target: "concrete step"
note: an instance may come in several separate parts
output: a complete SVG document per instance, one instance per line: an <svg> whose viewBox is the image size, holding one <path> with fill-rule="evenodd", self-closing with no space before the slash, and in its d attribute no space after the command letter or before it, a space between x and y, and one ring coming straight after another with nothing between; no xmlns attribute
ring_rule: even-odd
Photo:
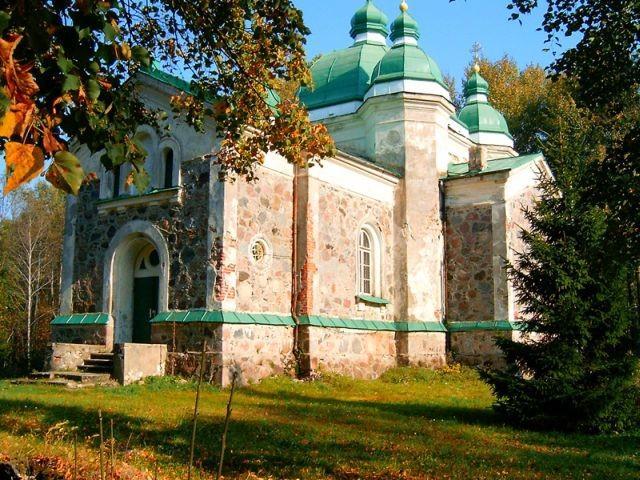
<svg viewBox="0 0 640 480"><path fill-rule="evenodd" d="M39 380L50 379L54 378L54 373L52 372L33 372L28 375L28 379L33 380Z"/></svg>
<svg viewBox="0 0 640 480"><path fill-rule="evenodd" d="M108 366L112 368L113 366L113 360L111 359L95 358L91 358L84 361L84 365L87 366L91 365L94 366Z"/></svg>
<svg viewBox="0 0 640 480"><path fill-rule="evenodd" d="M91 383L79 383L74 381L63 379L33 379L26 378L22 379L17 379L11 380L11 384L18 385L36 385L57 386L62 387L75 388L90 387L96 385Z"/></svg>
<svg viewBox="0 0 640 480"><path fill-rule="evenodd" d="M77 367L81 372L90 373L94 373L99 374L103 373L107 374L111 374L113 370L113 364L94 365L90 365L84 364Z"/></svg>
<svg viewBox="0 0 640 480"><path fill-rule="evenodd" d="M113 360L114 354L110 352L105 352L101 353L91 353L90 358L93 359L98 359Z"/></svg>
<svg viewBox="0 0 640 480"><path fill-rule="evenodd" d="M29 384L52 385L72 387L79 388L79 387L105 384L112 383L111 374L102 372L98 373L90 372L70 372L53 371L49 372L38 372L30 374L28 378L12 380L12 384Z"/></svg>
<svg viewBox="0 0 640 480"><path fill-rule="evenodd" d="M82 371L80 372L54 372L54 379L60 378L74 381L80 383L98 383L110 381L111 377L110 373L104 373L86 372Z"/></svg>

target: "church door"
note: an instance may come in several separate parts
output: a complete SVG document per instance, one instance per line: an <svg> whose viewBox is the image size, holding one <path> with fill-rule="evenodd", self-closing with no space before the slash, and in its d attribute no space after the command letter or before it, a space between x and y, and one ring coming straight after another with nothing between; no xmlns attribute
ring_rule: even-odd
<svg viewBox="0 0 640 480"><path fill-rule="evenodd" d="M151 327L150 320L158 313L159 291L159 257L157 251L151 246L143 250L136 263L136 268L134 277L133 300L133 330L132 341L135 343L149 343L151 339Z"/></svg>

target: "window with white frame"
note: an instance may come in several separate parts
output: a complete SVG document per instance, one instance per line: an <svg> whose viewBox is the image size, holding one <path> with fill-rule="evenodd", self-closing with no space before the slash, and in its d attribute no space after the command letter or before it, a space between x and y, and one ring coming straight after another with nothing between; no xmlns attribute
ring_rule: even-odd
<svg viewBox="0 0 640 480"><path fill-rule="evenodd" d="M380 296L380 242L375 229L367 225L360 229L358 239L358 267L357 271L358 275L357 282L358 294L363 295Z"/></svg>

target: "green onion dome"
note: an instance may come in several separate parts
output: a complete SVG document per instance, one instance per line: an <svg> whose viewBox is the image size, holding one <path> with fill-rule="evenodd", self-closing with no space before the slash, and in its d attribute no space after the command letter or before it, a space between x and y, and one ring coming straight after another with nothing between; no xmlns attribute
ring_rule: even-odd
<svg viewBox="0 0 640 480"><path fill-rule="evenodd" d="M484 133L492 133L503 134L512 139L505 117L491 105L488 100L489 86L487 81L480 75L478 66L476 65L473 72L466 85L464 91L466 98L466 103L463 109L459 112L458 117L468 128L471 134L483 132Z"/></svg>
<svg viewBox="0 0 640 480"><path fill-rule="evenodd" d="M436 82L446 88L441 71L436 62L417 45L417 41L420 35L417 21L407 13L408 8L404 0L400 8L401 12L392 25L391 39L395 42L393 47L389 50L376 68L373 77L373 83L380 83L398 80L407 79Z"/></svg>
<svg viewBox="0 0 640 480"><path fill-rule="evenodd" d="M369 0L357 11L351 22L351 35L355 42L351 47L321 56L311 67L314 89L302 88L299 93L299 97L303 104L310 110L356 101L362 101L371 84L371 78L375 68L388 50L386 43L388 18Z"/></svg>
<svg viewBox="0 0 640 480"><path fill-rule="evenodd" d="M354 39L360 34L371 32L382 34L386 38L388 34L387 26L388 24L388 17L379 9L374 5L372 0L367 0L366 4L356 11L351 21L351 29L350 34Z"/></svg>
<svg viewBox="0 0 640 480"><path fill-rule="evenodd" d="M396 18L392 24L391 29L392 32L390 38L393 42L403 37L411 37L419 40L419 29L417 21L408 13L408 6L404 0L400 6L401 14Z"/></svg>

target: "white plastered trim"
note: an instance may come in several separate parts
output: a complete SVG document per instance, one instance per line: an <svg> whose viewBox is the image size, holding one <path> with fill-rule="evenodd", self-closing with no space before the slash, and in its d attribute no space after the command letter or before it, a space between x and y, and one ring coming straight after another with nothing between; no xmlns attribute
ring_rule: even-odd
<svg viewBox="0 0 640 480"><path fill-rule="evenodd" d="M469 138L475 143L481 145L491 145L506 146L512 148L514 147L514 143L512 139L508 136L504 134L500 133L486 132L477 132L475 133L470 133Z"/></svg>
<svg viewBox="0 0 640 480"><path fill-rule="evenodd" d="M357 34L354 40L354 43L357 43L365 41L372 43L378 43L384 45L386 44L386 37L378 32L366 32Z"/></svg>
<svg viewBox="0 0 640 480"><path fill-rule="evenodd" d="M359 109L363 102L359 101L350 102L324 107L309 111L309 117L311 121L317 121L332 117L336 117L355 113Z"/></svg>
<svg viewBox="0 0 640 480"><path fill-rule="evenodd" d="M449 93L443 86L436 82L432 81L428 81L407 79L402 79L373 85L368 91L365 96L365 101L369 98L377 96L388 95L402 92L407 93L425 94L442 96L450 101L450 97Z"/></svg>

